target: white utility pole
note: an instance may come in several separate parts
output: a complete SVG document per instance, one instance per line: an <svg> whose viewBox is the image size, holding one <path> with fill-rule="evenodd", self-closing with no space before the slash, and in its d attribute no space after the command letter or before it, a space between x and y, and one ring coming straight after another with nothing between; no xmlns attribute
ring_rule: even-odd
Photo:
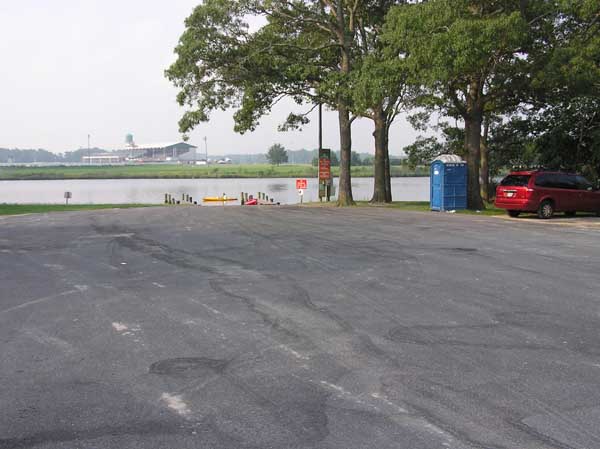
<svg viewBox="0 0 600 449"><path fill-rule="evenodd" d="M205 153L206 163L208 166L208 153L207 138L205 135L203 139L205 143Z"/></svg>

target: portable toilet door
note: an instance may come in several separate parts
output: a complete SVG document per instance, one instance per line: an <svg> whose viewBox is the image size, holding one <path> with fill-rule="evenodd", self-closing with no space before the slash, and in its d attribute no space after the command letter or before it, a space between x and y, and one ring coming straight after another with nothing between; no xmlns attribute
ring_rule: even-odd
<svg viewBox="0 0 600 449"><path fill-rule="evenodd" d="M438 211L442 211L443 201L443 177L444 166L443 162L437 160L432 163L430 171L430 204L431 210Z"/></svg>
<svg viewBox="0 0 600 449"><path fill-rule="evenodd" d="M430 179L431 185L431 201L430 206L433 211L461 210L467 208L467 164L460 157L453 155L441 155L431 165Z"/></svg>

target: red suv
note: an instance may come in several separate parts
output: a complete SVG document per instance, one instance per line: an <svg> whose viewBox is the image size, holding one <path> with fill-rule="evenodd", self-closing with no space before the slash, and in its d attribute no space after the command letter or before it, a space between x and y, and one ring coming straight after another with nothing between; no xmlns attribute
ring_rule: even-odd
<svg viewBox="0 0 600 449"><path fill-rule="evenodd" d="M523 212L536 212L539 217L544 219L551 218L555 212L563 212L567 215L573 215L577 212L596 212L600 217L600 190L596 188L583 176L571 173L540 170L533 171L520 171L512 172L502 180L496 191L496 207L506 209L510 217L516 217Z"/></svg>

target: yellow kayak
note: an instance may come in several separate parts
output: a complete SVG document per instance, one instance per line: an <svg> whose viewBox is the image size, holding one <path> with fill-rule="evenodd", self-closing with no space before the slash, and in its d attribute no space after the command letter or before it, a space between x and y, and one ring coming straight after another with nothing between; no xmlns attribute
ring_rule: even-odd
<svg viewBox="0 0 600 449"><path fill-rule="evenodd" d="M232 198L226 197L228 198L220 197L204 197L203 200L203 202L221 202L238 201L238 199L236 198Z"/></svg>

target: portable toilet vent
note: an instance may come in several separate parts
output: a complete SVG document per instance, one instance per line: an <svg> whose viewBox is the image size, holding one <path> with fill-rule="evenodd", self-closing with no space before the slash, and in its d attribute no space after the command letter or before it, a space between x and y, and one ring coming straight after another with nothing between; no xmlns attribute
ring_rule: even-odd
<svg viewBox="0 0 600 449"><path fill-rule="evenodd" d="M459 210L467 208L467 164L459 157L455 155L441 155L432 162L430 172L430 206L431 210L438 211Z"/></svg>

